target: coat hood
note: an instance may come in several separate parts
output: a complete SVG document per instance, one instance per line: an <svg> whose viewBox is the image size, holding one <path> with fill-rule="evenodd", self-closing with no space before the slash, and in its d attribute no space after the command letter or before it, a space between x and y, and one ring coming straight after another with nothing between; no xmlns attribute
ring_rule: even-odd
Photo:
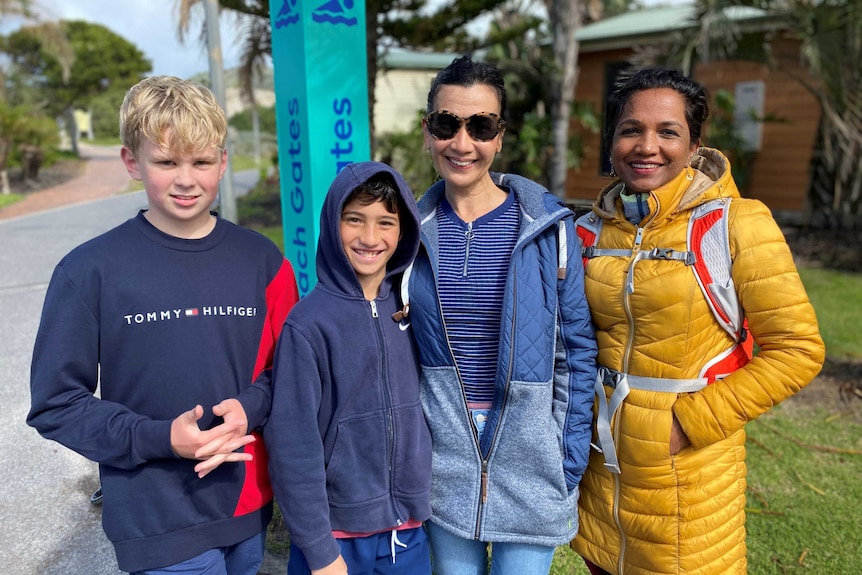
<svg viewBox="0 0 862 575"><path fill-rule="evenodd" d="M341 213L346 199L355 188L380 173L390 174L406 207L404 213L399 214L401 237L397 248L387 265L387 273L379 292L379 297L386 297L391 289L392 277L401 272L412 262L419 248L419 223L418 212L412 190L400 174L387 164L370 161L350 164L341 170L331 184L321 210L319 238L316 259L318 280L322 287L352 296L364 297L360 283L342 247L340 232Z"/></svg>
<svg viewBox="0 0 862 575"><path fill-rule="evenodd" d="M518 243L521 243L562 218L573 214L571 210L558 198L549 193L547 189L535 182L519 175L489 172L493 182L499 187L516 195L521 211L521 219ZM421 220L424 225L433 215L438 205L445 196L445 180L437 180L421 197L418 202ZM426 227L425 234L431 234L436 244L436 232L432 231L434 226Z"/></svg>
<svg viewBox="0 0 862 575"><path fill-rule="evenodd" d="M662 187L650 192L650 213L657 217L669 217L683 211L691 209L707 201L718 198L740 198L740 194L732 177L730 163L723 153L716 149L702 147L697 150L686 170L692 176L690 180L684 171ZM621 207L617 207L617 200L625 188L620 178L603 189L592 208L597 214L606 219L624 219Z"/></svg>

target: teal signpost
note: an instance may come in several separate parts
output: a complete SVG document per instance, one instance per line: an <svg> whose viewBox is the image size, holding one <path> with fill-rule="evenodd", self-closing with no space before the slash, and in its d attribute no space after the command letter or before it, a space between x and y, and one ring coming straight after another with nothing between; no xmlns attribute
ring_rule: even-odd
<svg viewBox="0 0 862 575"><path fill-rule="evenodd" d="M315 258L321 206L329 186L340 169L349 163L368 160L370 155L365 33L365 0L271 0L272 50L275 86L277 132L285 254L294 267L301 297L306 295L316 282Z"/></svg>

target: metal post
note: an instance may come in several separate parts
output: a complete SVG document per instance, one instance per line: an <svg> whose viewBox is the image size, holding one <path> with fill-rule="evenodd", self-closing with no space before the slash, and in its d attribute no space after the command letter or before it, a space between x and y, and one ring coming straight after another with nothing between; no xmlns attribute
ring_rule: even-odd
<svg viewBox="0 0 862 575"><path fill-rule="evenodd" d="M209 54L210 82L211 88L217 100L224 110L227 111L223 66L223 62L220 39L219 10L218 0L204 0L208 52ZM227 142L228 152L228 158L224 177L220 183L220 213L223 218L232 222L237 223L237 211L233 177L231 143L229 137Z"/></svg>

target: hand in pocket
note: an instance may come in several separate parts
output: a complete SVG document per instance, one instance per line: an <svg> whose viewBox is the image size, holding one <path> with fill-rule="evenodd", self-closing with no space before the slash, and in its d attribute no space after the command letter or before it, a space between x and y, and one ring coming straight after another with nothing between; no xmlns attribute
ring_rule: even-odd
<svg viewBox="0 0 862 575"><path fill-rule="evenodd" d="M670 436L670 455L675 455L684 448L689 446L690 442L687 436L683 430L675 415L672 419L672 424Z"/></svg>

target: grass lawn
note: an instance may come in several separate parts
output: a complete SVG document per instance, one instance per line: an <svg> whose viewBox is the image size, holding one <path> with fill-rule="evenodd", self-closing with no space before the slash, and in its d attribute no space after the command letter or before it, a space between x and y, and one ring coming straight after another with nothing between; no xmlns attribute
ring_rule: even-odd
<svg viewBox="0 0 862 575"><path fill-rule="evenodd" d="M747 458L748 469L747 514L749 573L755 575L862 573L862 450L862 399L853 393L854 388L862 389L862 340L859 327L862 321L862 275L817 268L800 269L801 276L817 313L828 356L829 369L798 394L748 425ZM564 545L557 550L551 570L551 575L589 575L581 559ZM283 248L280 226L257 228Z"/></svg>
<svg viewBox="0 0 862 575"><path fill-rule="evenodd" d="M18 201L22 200L24 196L21 194L12 193L10 194L0 194L0 208L16 203Z"/></svg>
<svg viewBox="0 0 862 575"><path fill-rule="evenodd" d="M821 332L827 347L827 352L830 358L862 361L862 304L862 274L854 274L827 269L815 268L802 268L799 272L817 314Z"/></svg>
<svg viewBox="0 0 862 575"><path fill-rule="evenodd" d="M862 573L862 516L859 512L862 495L862 413L858 398L843 406L836 389L826 389L824 384L816 382L800 394L748 425L748 506L750 510L747 517L749 568L751 574L817 573Z"/></svg>

